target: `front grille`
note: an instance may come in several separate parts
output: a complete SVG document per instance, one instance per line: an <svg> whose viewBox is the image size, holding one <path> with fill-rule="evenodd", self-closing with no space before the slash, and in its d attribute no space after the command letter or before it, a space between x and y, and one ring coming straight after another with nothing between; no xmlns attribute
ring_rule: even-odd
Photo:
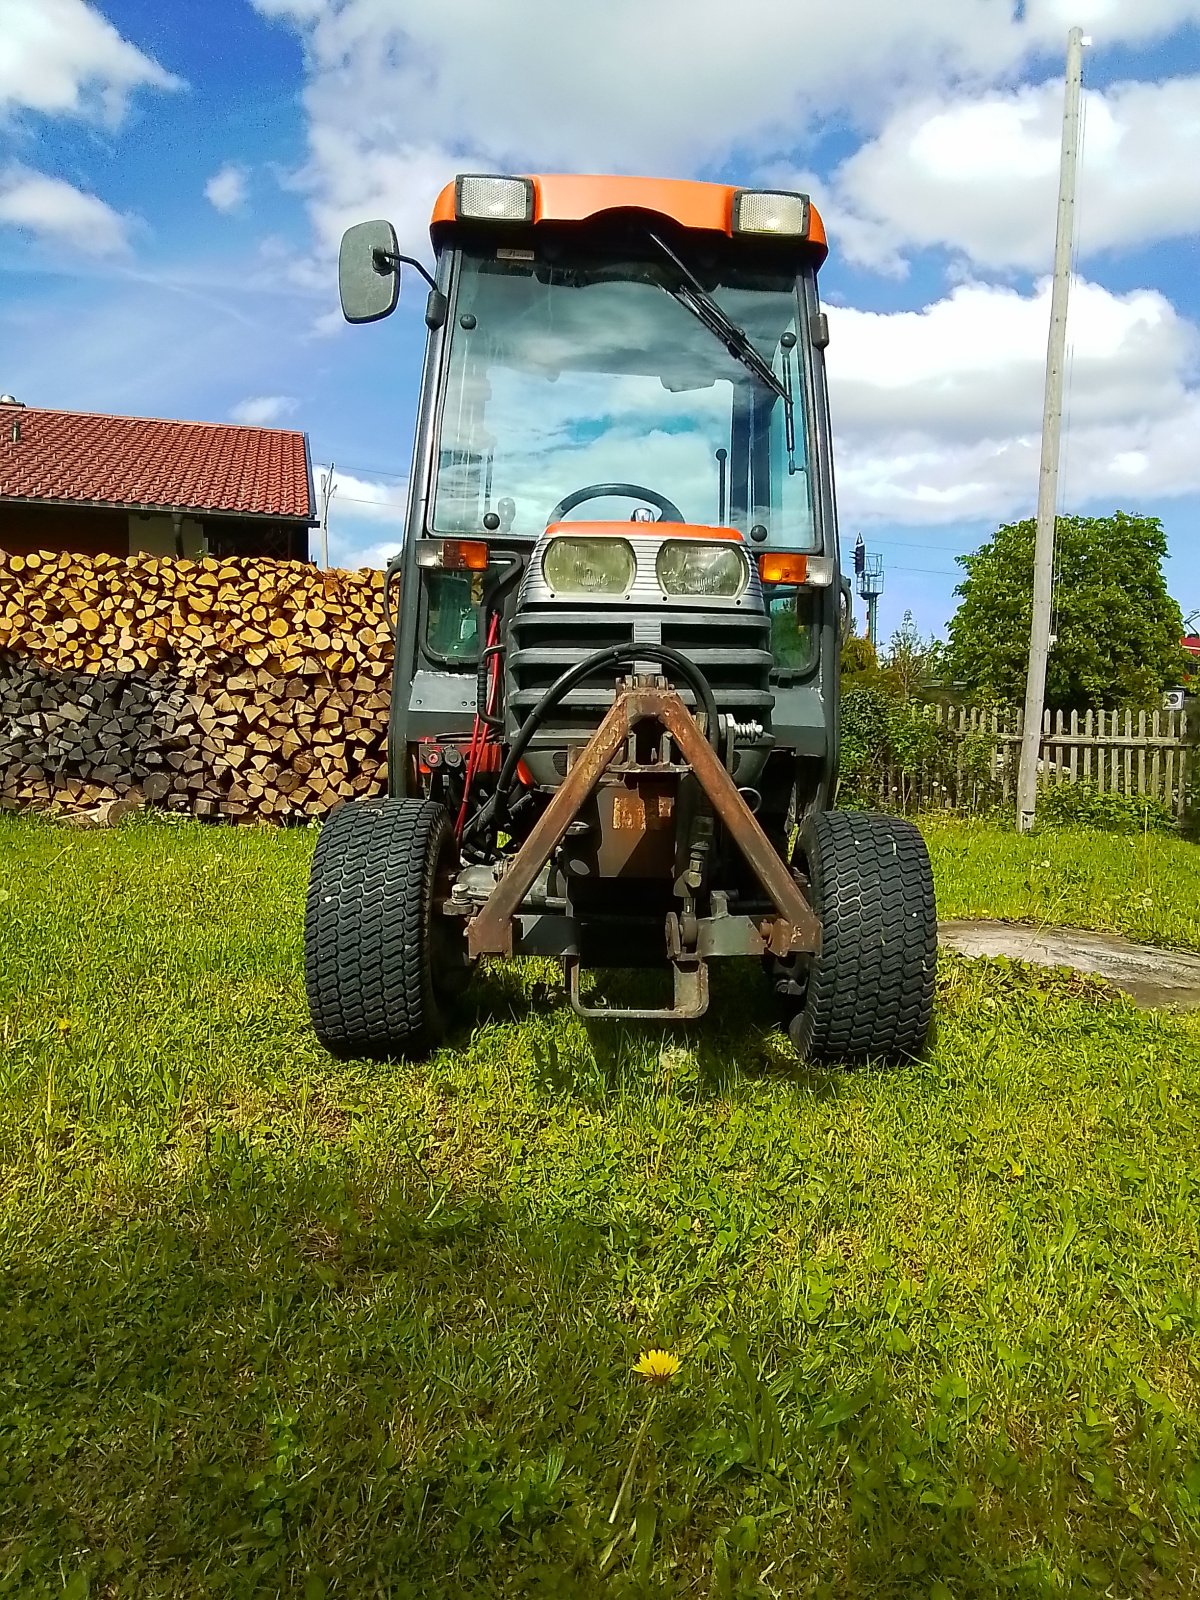
<svg viewBox="0 0 1200 1600"><path fill-rule="evenodd" d="M757 721L769 729L773 698L768 680L772 664L769 621L760 613L731 612L580 610L557 607L519 612L513 622L506 654L506 720L511 735L544 693L564 671L590 653L609 646L655 642L679 651L694 663L712 687L719 710L739 721ZM531 750L587 740L612 704L617 678L628 676L628 668L586 678L553 711L531 745ZM694 706L694 693L683 683L676 685L688 707ZM671 673L646 657L647 670Z"/></svg>

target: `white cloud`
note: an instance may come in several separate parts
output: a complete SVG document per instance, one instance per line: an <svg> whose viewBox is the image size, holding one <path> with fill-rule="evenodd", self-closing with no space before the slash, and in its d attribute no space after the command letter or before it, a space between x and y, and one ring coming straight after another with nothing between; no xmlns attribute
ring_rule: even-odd
<svg viewBox="0 0 1200 1600"><path fill-rule="evenodd" d="M1027 296L1003 287L966 284L919 312L881 314L831 308L830 370L841 507L847 519L933 524L1029 513L1036 498L1045 353L1049 316L1048 284ZM1079 282L1073 295L1069 325L1072 347L1063 489L1068 504L1184 494L1200 490L1200 455L1194 443L1200 423L1200 390L1195 385L1200 333L1154 291L1115 295L1092 283Z"/></svg>
<svg viewBox="0 0 1200 1600"><path fill-rule="evenodd" d="M384 567L402 543L408 496L407 479L387 482L362 478L334 467L334 490L329 505L328 536L331 565L342 567ZM327 464L317 464L314 468L318 510L322 505L323 480L328 468ZM315 528L310 536L313 553L320 553L321 531Z"/></svg>
<svg viewBox="0 0 1200 1600"><path fill-rule="evenodd" d="M464 156L433 145L402 143L380 147L373 132L354 127L339 128L319 123L310 130L312 159L302 184L312 193L311 212L318 243L326 252L335 251L345 227L369 217L385 217L395 224L403 251L419 256L428 255L428 221L437 192L460 170L485 170L492 165L487 156Z"/></svg>
<svg viewBox="0 0 1200 1600"><path fill-rule="evenodd" d="M311 329L313 336L321 338L326 338L340 332L345 326L345 321L339 305L335 305L317 316L312 322Z"/></svg>
<svg viewBox="0 0 1200 1600"><path fill-rule="evenodd" d="M325 9L325 0L251 0L255 8L263 15L269 18L299 23L317 19Z"/></svg>
<svg viewBox="0 0 1200 1600"><path fill-rule="evenodd" d="M330 565L335 568L350 569L366 568L383 569L402 546L402 531L398 529L394 538L380 541L363 538L361 529L351 529L331 523L329 531L329 545ZM319 553L320 541L319 529L310 532L310 546L314 554Z"/></svg>
<svg viewBox="0 0 1200 1600"><path fill-rule="evenodd" d="M1060 80L1008 91L923 101L894 115L879 134L844 163L833 180L832 208L842 249L865 264L887 266L913 247L941 246L962 252L975 263L992 268L1047 269L1053 254L1063 95ZM1158 83L1129 82L1086 94L1079 192L1079 243L1081 256L1200 232L1200 77L1182 77Z"/></svg>
<svg viewBox="0 0 1200 1600"><path fill-rule="evenodd" d="M1025 8L1027 26L1033 34L1056 44L1064 40L1069 27L1077 25L1094 34L1096 44L1124 43L1133 44L1146 43L1162 37L1189 22L1200 20L1200 0L1135 0L1131 5L1130 0L1028 0Z"/></svg>
<svg viewBox="0 0 1200 1600"><path fill-rule="evenodd" d="M230 416L233 421L247 425L267 426L275 423L290 415L296 410L297 402L293 397L281 395L250 397L231 408Z"/></svg>
<svg viewBox="0 0 1200 1600"><path fill-rule="evenodd" d="M1200 14L1198 0L1035 0L1022 7L999 0L923 0L920 6L897 6L893 0L813 0L805 7L802 48L791 50L777 0L742 0L734 20L722 0L694 0L688 11L686 48L682 48L678 0L610 0L600 7L563 6L559 0L445 0L435 8L409 0L254 0L261 13L296 27L306 45L310 162L301 180L311 193L319 240L328 249L346 220L389 209L415 248L437 189L455 170L633 170L685 175L736 150L758 162L789 156L818 118L838 113L881 119L921 95L979 94L1029 62L1061 59L1069 22L1095 26L1108 44L1153 38Z"/></svg>
<svg viewBox="0 0 1200 1600"><path fill-rule="evenodd" d="M1036 500L1049 299L1046 283L1026 295L1010 287L967 282L917 311L883 314L832 306L829 360L840 508L844 527L885 523L937 528L1031 514ZM1200 386L1200 331L1155 290L1116 294L1083 279L1073 289L1069 327L1071 344L1062 494L1067 509L1122 504L1132 508L1167 497L1200 492ZM688 514L701 519L717 493L711 454L703 445L703 408L723 404L718 391L696 394L697 428L667 433L647 396L580 374L564 374L555 387L553 408L531 408L518 386L509 391L493 373L489 421L507 442L504 469L521 484L520 513L543 511L566 484L634 477L669 490ZM377 546L381 523L400 538L406 490L339 474L329 528L358 549ZM628 415L628 426L595 433L577 422L596 415L596 389L602 390L610 412ZM507 492L498 467L494 491Z"/></svg>
<svg viewBox="0 0 1200 1600"><path fill-rule="evenodd" d="M267 283L209 281L202 273L142 271L135 263L119 262L114 270L75 270L73 248L60 251L69 269L25 274L26 287L20 295L0 293L0 347L4 370L2 386L35 404L145 416L217 418L229 412L230 373L241 375L242 395L268 395L284 387L280 372L307 304ZM0 259L9 240L0 229Z"/></svg>
<svg viewBox="0 0 1200 1600"><path fill-rule="evenodd" d="M183 83L127 41L94 7L81 0L0 0L0 116L7 110L25 108L47 114L76 114L115 124L122 118L130 94L138 88L179 89Z"/></svg>
<svg viewBox="0 0 1200 1600"><path fill-rule="evenodd" d="M1032 514L1036 502L1049 297L1046 283L1026 295L1009 287L967 282L918 311L885 314L831 307L832 342L829 357L842 529L885 524L944 529ZM1154 290L1115 294L1085 279L1074 286L1069 324L1071 345L1061 503L1070 511L1121 504L1131 509L1200 491L1200 331ZM515 442L516 474L529 500L544 506L568 483L627 477L630 458L640 463L636 476L670 491L689 514L715 496L711 454L696 448L701 434L664 434L649 407L637 409L632 393L605 388L610 403L630 408L630 427L593 438L574 422L595 412L587 376L565 374L556 386L556 413L531 412L516 393L500 431ZM402 537L407 488L339 473L330 513L331 548L336 562L382 565ZM695 397L698 407L721 400L707 391ZM506 398L497 384L492 403Z"/></svg>
<svg viewBox="0 0 1200 1600"><path fill-rule="evenodd" d="M247 196L247 173L244 168L232 163L228 163L208 179L204 187L205 196L220 213L230 213L243 209Z"/></svg>
<svg viewBox="0 0 1200 1600"><path fill-rule="evenodd" d="M330 526L345 519L402 526L407 506L408 492L407 480L387 482L365 479L337 468L334 464L334 489L331 499ZM327 465L314 466L314 480L317 484L319 498L322 477L329 470Z"/></svg>
<svg viewBox="0 0 1200 1600"><path fill-rule="evenodd" d="M40 238L68 243L80 251L94 255L113 255L122 253L128 248L127 220L95 196L75 188L64 181L14 164L0 175L0 223L17 227Z"/></svg>

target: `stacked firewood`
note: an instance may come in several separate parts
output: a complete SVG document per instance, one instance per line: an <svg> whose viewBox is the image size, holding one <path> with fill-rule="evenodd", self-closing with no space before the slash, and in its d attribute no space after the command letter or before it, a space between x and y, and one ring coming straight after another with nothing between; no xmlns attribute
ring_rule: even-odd
<svg viewBox="0 0 1200 1600"><path fill-rule="evenodd" d="M61 554L7 555L0 551L0 803L10 808L88 808L131 799L210 817L294 820L322 814L344 799L379 791L383 787L391 640L383 615L381 575L376 572L320 572L304 564L251 559L188 561Z"/></svg>

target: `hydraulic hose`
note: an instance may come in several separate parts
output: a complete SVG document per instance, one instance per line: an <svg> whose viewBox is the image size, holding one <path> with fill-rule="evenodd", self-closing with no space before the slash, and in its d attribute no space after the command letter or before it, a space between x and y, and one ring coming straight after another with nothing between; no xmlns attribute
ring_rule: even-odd
<svg viewBox="0 0 1200 1600"><path fill-rule="evenodd" d="M653 660L674 670L692 690L705 713L707 737L715 750L720 753L719 713L713 689L698 668L679 651L661 644L646 642L612 646L591 653L566 671L548 688L528 714L514 738L499 774L495 791L465 827L464 838L496 817L502 810L522 756L546 716L582 680L596 671L628 661Z"/></svg>

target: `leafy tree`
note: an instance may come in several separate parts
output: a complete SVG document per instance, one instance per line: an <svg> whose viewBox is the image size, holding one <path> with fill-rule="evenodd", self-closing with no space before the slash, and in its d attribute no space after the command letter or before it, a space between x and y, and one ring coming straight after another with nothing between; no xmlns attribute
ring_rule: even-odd
<svg viewBox="0 0 1200 1600"><path fill-rule="evenodd" d="M879 669L875 648L867 637L851 634L844 638L841 645L840 664L842 681L844 686L853 681L873 678Z"/></svg>
<svg viewBox="0 0 1200 1600"><path fill-rule="evenodd" d="M1053 630L1047 676L1047 704L1055 708L1150 705L1182 673L1181 610L1168 593L1162 570L1167 544L1159 519L1117 512L1107 517L1059 517L1057 527ZM949 627L948 665L952 674L972 690L1014 705L1023 700L1031 625L1035 522L1028 520L1004 526L974 554L957 558L968 574L955 592L962 598Z"/></svg>
<svg viewBox="0 0 1200 1600"><path fill-rule="evenodd" d="M883 665L883 679L904 702L910 700L919 689L935 682L944 670L945 647L935 636L923 641L910 611L905 611L900 628L893 633Z"/></svg>

